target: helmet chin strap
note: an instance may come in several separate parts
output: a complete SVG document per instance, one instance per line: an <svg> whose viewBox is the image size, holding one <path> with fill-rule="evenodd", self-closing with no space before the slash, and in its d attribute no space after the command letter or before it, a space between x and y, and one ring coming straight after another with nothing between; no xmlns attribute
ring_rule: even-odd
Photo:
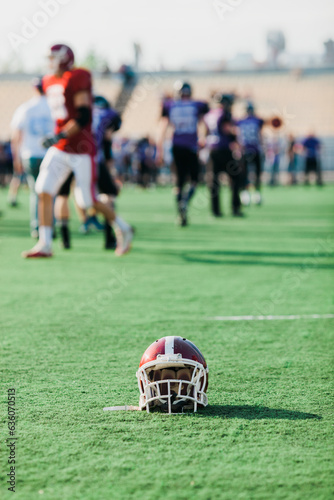
<svg viewBox="0 0 334 500"><path fill-rule="evenodd" d="M173 410L175 410L175 409L179 411L183 410L184 406L186 406L187 402L188 401L182 400L176 401L177 394L173 391L170 400L171 398L171 405L173 406ZM169 411L169 405L167 400L166 402L161 405L160 408L162 411L167 412Z"/></svg>

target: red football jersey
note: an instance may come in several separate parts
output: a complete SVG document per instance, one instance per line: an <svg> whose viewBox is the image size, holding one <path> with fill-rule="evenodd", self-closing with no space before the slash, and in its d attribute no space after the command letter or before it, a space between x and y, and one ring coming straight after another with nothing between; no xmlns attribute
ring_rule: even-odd
<svg viewBox="0 0 334 500"><path fill-rule="evenodd" d="M43 79L43 89L47 97L51 112L56 124L55 132L59 133L67 122L77 118L77 111L74 105L74 97L76 93L83 91L88 91L91 97L92 104L92 81L90 72L83 69L75 69L67 71L60 77L53 75L46 75ZM91 128L91 122L77 134L69 138L62 139L54 146L69 153L95 155L95 143Z"/></svg>

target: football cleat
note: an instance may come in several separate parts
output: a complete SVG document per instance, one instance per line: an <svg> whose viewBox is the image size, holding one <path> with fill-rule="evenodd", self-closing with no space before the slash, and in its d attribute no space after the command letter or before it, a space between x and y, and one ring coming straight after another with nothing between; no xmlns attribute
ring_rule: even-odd
<svg viewBox="0 0 334 500"><path fill-rule="evenodd" d="M262 197L260 192L259 191L255 191L252 196L252 201L257 205L261 205L262 203Z"/></svg>
<svg viewBox="0 0 334 500"><path fill-rule="evenodd" d="M180 211L178 219L180 227L186 227L188 224L187 212L186 209L184 209Z"/></svg>
<svg viewBox="0 0 334 500"><path fill-rule="evenodd" d="M38 243L31 249L32 250L22 252L21 256L24 258L48 258L53 256L51 249L51 248L45 246Z"/></svg>
<svg viewBox="0 0 334 500"><path fill-rule="evenodd" d="M243 206L249 206L251 203L251 196L248 190L243 190L240 194L240 196L241 202Z"/></svg>
<svg viewBox="0 0 334 500"><path fill-rule="evenodd" d="M241 218L245 216L245 215L240 209L237 209L233 210L233 217L237 217Z"/></svg>
<svg viewBox="0 0 334 500"><path fill-rule="evenodd" d="M136 375L140 393L139 408L148 412L157 408L169 414L182 412L186 410L197 411L198 406L205 407L208 403L206 392L208 387L208 368L204 357L200 351L193 343L186 339L178 336L168 336L157 340L147 348L142 357Z"/></svg>
<svg viewBox="0 0 334 500"><path fill-rule="evenodd" d="M117 239L117 246L115 252L116 256L121 256L129 252L131 248L131 244L133 239L133 231L131 227L130 228L126 230L122 230L118 229L116 233Z"/></svg>
<svg viewBox="0 0 334 500"><path fill-rule="evenodd" d="M187 212L187 205L185 201L180 201L178 204L178 224L182 227L184 227L188 225Z"/></svg>

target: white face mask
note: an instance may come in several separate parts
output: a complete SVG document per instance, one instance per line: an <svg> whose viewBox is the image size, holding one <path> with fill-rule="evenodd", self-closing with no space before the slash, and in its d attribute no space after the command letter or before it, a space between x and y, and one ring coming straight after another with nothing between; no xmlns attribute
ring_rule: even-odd
<svg viewBox="0 0 334 500"><path fill-rule="evenodd" d="M52 74L56 74L59 70L59 62L57 58L55 57L49 57L48 60L48 67L50 71Z"/></svg>

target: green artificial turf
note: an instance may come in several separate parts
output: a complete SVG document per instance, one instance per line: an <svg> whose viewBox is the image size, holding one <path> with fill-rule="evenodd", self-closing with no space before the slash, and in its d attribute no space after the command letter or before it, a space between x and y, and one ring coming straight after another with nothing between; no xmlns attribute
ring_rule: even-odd
<svg viewBox="0 0 334 500"><path fill-rule="evenodd" d="M7 388L16 388L17 433L16 500L50 499L55 500L143 499L150 500L333 499L332 375L332 345L333 319L314 319L228 322L211 320L213 316L250 315L300 315L333 313L334 185L322 188L299 186L264 190L264 205L248 207L246 219L233 219L229 214L229 192L224 188L225 218L214 220L208 212L207 190L202 187L193 203L189 228L175 226L174 202L170 188L144 191L132 188L125 189L118 203L121 214L137 228L132 253L121 259L102 249L102 234L80 235L75 214L72 221L73 249L64 252L55 241L55 258L48 260L22 260L19 252L32 246L28 228L28 193L20 192L20 207L13 209L5 206L6 191L0 191L1 283L1 498L10 498L7 489ZM139 395L135 374L142 354L151 341L166 335L183 335L197 344L209 364L209 406L197 414L171 416L141 412L103 412L103 406L137 404Z"/></svg>

